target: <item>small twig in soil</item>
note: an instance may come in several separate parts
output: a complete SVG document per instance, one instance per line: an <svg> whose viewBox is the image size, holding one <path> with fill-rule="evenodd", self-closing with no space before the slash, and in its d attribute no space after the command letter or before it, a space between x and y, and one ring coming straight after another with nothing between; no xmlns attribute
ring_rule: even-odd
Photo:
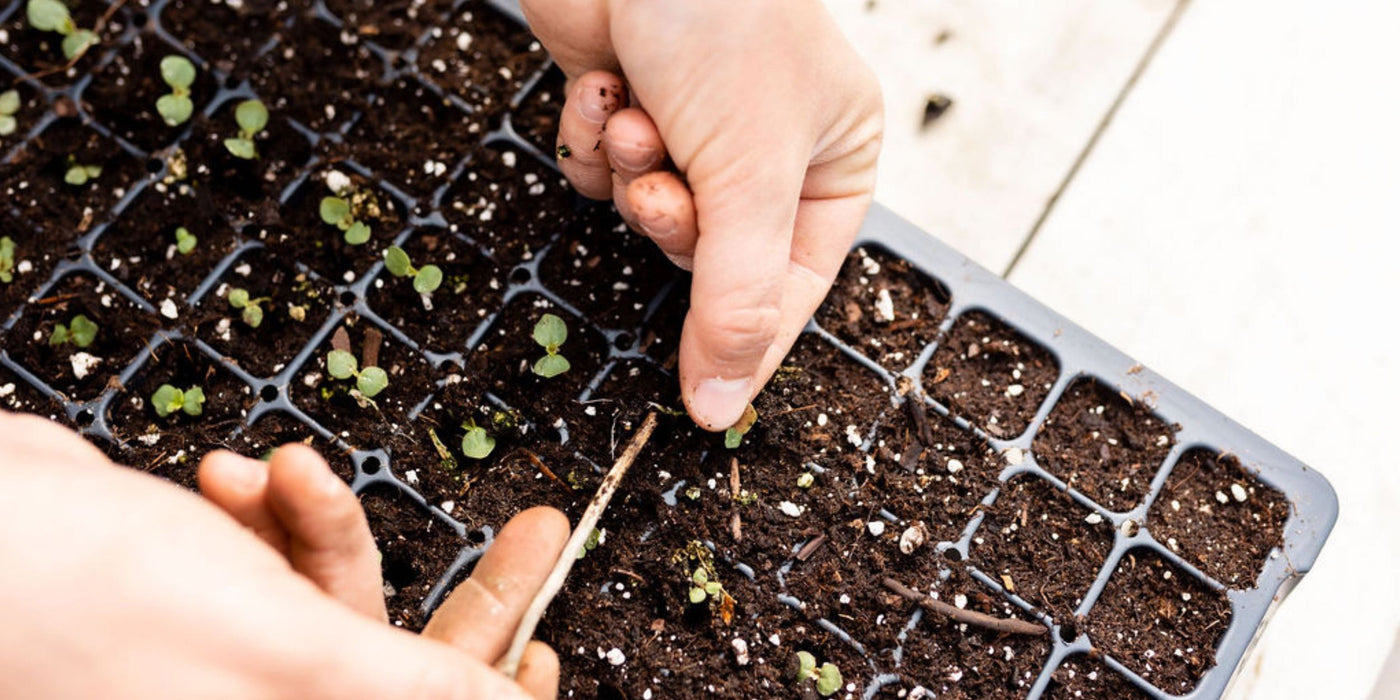
<svg viewBox="0 0 1400 700"><path fill-rule="evenodd" d="M935 440L927 415L927 408L923 400L923 394L912 381L906 378L902 381L907 382L907 390L905 398L906 405L916 429L916 438L925 447L933 447Z"/></svg>
<svg viewBox="0 0 1400 700"><path fill-rule="evenodd" d="M796 555L797 561L805 562L826 542L827 538L825 534L821 534L802 547Z"/></svg>
<svg viewBox="0 0 1400 700"><path fill-rule="evenodd" d="M379 367L378 360L384 338L383 333L373 326L367 326L365 330L365 335L362 360L365 367Z"/></svg>
<svg viewBox="0 0 1400 700"><path fill-rule="evenodd" d="M739 509L739 500L741 485L739 463L737 457L731 459L731 468L730 481L732 514L730 523L731 533L736 543L742 541L742 524Z"/></svg>
<svg viewBox="0 0 1400 700"><path fill-rule="evenodd" d="M882 580L885 587L900 596L917 603L925 609L944 616L955 621L1001 633L1034 636L1040 636L1048 633L1048 628L1042 625L1012 618L1001 618L973 611L962 609L911 589L892 578L887 577Z"/></svg>
<svg viewBox="0 0 1400 700"><path fill-rule="evenodd" d="M560 479L543 461L537 454L525 448L519 448L520 452L538 469L547 477L552 481L560 486L568 493L572 493L574 489Z"/></svg>
<svg viewBox="0 0 1400 700"><path fill-rule="evenodd" d="M765 416L765 420L771 420L774 418L791 413L816 408L818 404L810 404L802 406L788 408Z"/></svg>
<svg viewBox="0 0 1400 700"><path fill-rule="evenodd" d="M597 492L588 505L541 588L535 595L525 612L509 648L497 668L509 678L515 679L525 649L546 609L561 589L570 570L578 558L578 553L594 529L623 478L646 444L657 424L657 413L651 410L647 415L610 471L605 477Z"/></svg>

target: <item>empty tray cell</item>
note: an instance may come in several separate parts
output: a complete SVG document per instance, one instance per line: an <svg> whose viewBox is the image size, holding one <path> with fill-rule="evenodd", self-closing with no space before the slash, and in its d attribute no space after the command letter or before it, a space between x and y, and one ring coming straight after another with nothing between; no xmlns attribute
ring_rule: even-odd
<svg viewBox="0 0 1400 700"><path fill-rule="evenodd" d="M611 465L625 447L623 437L639 423L655 404L682 410L679 384L676 378L641 360L624 360L612 366L605 378L585 401L568 406L563 415L568 436L567 446L600 465Z"/></svg>
<svg viewBox="0 0 1400 700"><path fill-rule="evenodd" d="M1102 660L1086 655L1076 655L1067 658L1052 674L1050 683L1042 697L1046 700L1097 700L1101 699L1124 700L1153 700L1152 696L1131 683L1127 678L1110 669Z"/></svg>
<svg viewBox="0 0 1400 700"><path fill-rule="evenodd" d="M1025 475L1014 478L1004 486L975 534L970 552L971 560L984 574L1029 602L1045 609L1058 621L1069 621L1098 575L1112 547L1114 536L1112 525L1100 515L1084 508L1039 477Z"/></svg>
<svg viewBox="0 0 1400 700"><path fill-rule="evenodd" d="M608 359L609 347L606 338L583 321L560 309L541 295L527 294L516 297L503 309L492 327L467 359L467 373L479 373L489 378L488 388L499 398L511 406L520 409L543 427L553 425L564 413L569 404L574 404ZM547 354L545 348L536 342L533 336L535 327L547 313L563 319L567 338L557 351L569 364L568 370L550 378L534 373L534 365Z"/></svg>
<svg viewBox="0 0 1400 700"><path fill-rule="evenodd" d="M221 444L239 426L256 397L249 387L189 343L178 340L155 347L146 363L118 394L108 410L108 424L120 447L112 452L113 459L137 469L160 476L195 491L198 461L212 446ZM192 390L202 393L202 403L193 399Z"/></svg>
<svg viewBox="0 0 1400 700"><path fill-rule="evenodd" d="M378 174L415 197L426 197L445 184L458 163L476 144L482 131L480 118L460 110L446 99L414 80L401 79L367 98L364 113L347 135L344 143L331 146L331 152L344 151Z"/></svg>
<svg viewBox="0 0 1400 700"><path fill-rule="evenodd" d="M244 0L237 2L198 0L171 0L162 7L158 23L174 38L215 68L241 76L256 57L259 49L267 42L275 24L283 21L294 12L304 10L310 3L303 0L284 2L280 0Z"/></svg>
<svg viewBox="0 0 1400 700"><path fill-rule="evenodd" d="M445 574L468 543L449 525L418 505L407 495L394 486L381 484L372 486L359 496L381 557L381 567L390 621L393 625L417 631L427 622L422 607L432 586Z"/></svg>
<svg viewBox="0 0 1400 700"><path fill-rule="evenodd" d="M1215 664L1215 650L1220 637L1229 626L1232 615L1229 599L1150 550L1134 549L1125 554L1101 595L1088 614L1088 632L1095 646L1156 687L1175 695L1182 695L1194 689L1197 683Z"/></svg>
<svg viewBox="0 0 1400 700"><path fill-rule="evenodd" d="M385 71L385 64L354 34L346 34L344 41L340 31L329 23L302 14L295 22L275 33L280 42L256 59L249 75L253 88L263 98L270 112L286 114L314 131L327 132L335 130L352 117L366 88L382 78Z"/></svg>
<svg viewBox="0 0 1400 700"><path fill-rule="evenodd" d="M349 170L329 167L315 173L299 185L295 192L281 208L280 218L291 230L271 229L269 234L260 233L256 236L276 252L303 263L333 283L348 284L358 279L376 262L382 259L383 252L402 229L404 213L399 202L373 181ZM349 206L348 215L343 224L329 224L322 217L323 202L331 197ZM369 226L370 238L362 243L349 243L341 226L351 221Z"/></svg>
<svg viewBox="0 0 1400 700"><path fill-rule="evenodd" d="M183 302L235 246L235 234L216 209L206 190L193 188L183 184L170 186L157 181L143 189L96 241L92 254L98 265L157 306L167 299Z"/></svg>
<svg viewBox="0 0 1400 700"><path fill-rule="evenodd" d="M944 285L915 269L910 263L872 247L861 247L848 255L832 290L816 314L817 323L850 346L855 348L891 371L901 371L915 361L926 345L934 340L950 303L950 294Z"/></svg>
<svg viewBox="0 0 1400 700"><path fill-rule="evenodd" d="M908 632L900 665L892 670L900 675L902 685L884 691L892 697L897 695L897 688L923 687L930 698L976 698L980 700L1019 700L1027 696L1048 657L1051 647L1048 634L1004 634L954 620L926 609L920 622ZM951 577L941 583L919 588L920 593L934 592L939 600L963 609L1005 619L1034 620L991 590L956 568ZM901 605L912 606L908 601L901 601Z"/></svg>
<svg viewBox="0 0 1400 700"><path fill-rule="evenodd" d="M109 49L129 26L130 16L126 10L118 11L105 23L98 34L99 43L90 47L70 72L63 70L69 62L62 50L64 36L55 32L42 31L32 28L27 19L26 2L15 1L6 4L13 9L0 28L8 39L0 43L0 53L27 73L47 73L40 79L49 86L59 86L74 82L97 64L105 49ZM69 10L75 26L82 29L94 30L108 7L106 2L84 1L71 3Z"/></svg>
<svg viewBox="0 0 1400 700"><path fill-rule="evenodd" d="M80 124L77 119L59 119L49 124L43 132L25 144L13 154L0 175L0 190L4 195L4 221L8 231L34 230L46 243L44 250L55 259L69 252L77 238L108 218L112 208L146 172L144 165L111 140ZM76 169L72 182L83 176L82 184L70 184L68 171Z"/></svg>
<svg viewBox="0 0 1400 700"><path fill-rule="evenodd" d="M442 27L434 27L419 54L417 65L422 74L463 99L473 108L485 114L494 114L508 108L502 95L514 95L546 60L545 50L525 28L481 3L468 3Z"/></svg>
<svg viewBox="0 0 1400 700"><path fill-rule="evenodd" d="M93 71L91 82L81 90L81 102L97 122L107 127L113 134L146 151L153 151L172 144L188 123L169 126L157 109L157 100L173 90L162 78L161 61L168 56L185 57L173 48L151 35L144 35L117 51L109 61ZM205 68L196 67L196 77L189 89L194 114L201 112L215 96L219 87L213 75Z"/></svg>
<svg viewBox="0 0 1400 700"><path fill-rule="evenodd" d="M550 239L565 230L575 219L575 196L564 178L529 155L514 149L481 148L475 155L456 184L444 196L440 209L453 230L464 234L491 251L503 266L510 267L533 258Z"/></svg>
<svg viewBox="0 0 1400 700"><path fill-rule="evenodd" d="M588 316L604 327L630 330L640 323L648 307L668 280L668 275L660 274L669 264L664 255L651 241L627 229L607 207L596 206L554 246L541 264L542 283L557 293L572 300Z"/></svg>
<svg viewBox="0 0 1400 700"><path fill-rule="evenodd" d="M357 34L386 48L399 51L409 48L426 28L437 26L453 4L452 0L325 0L326 8L344 23L343 29L346 33Z"/></svg>
<svg viewBox="0 0 1400 700"><path fill-rule="evenodd" d="M310 340L326 319L334 300L334 292L328 284L306 272L299 272L285 260L263 249L250 249L237 258L192 313L196 336L250 374L259 377L271 377L281 371ZM248 300L242 308L234 308L228 298L237 290L247 294Z"/></svg>
<svg viewBox="0 0 1400 700"><path fill-rule="evenodd" d="M551 66L512 110L510 116L512 127L517 134L544 153L555 153L560 117L565 98L565 77L557 67Z"/></svg>
<svg viewBox="0 0 1400 700"><path fill-rule="evenodd" d="M353 447L367 449L379 446L390 436L403 429L415 409L432 395L438 377L437 372L415 351L401 344L372 325L353 317L322 342L308 359L289 388L293 401L316 421ZM387 377L387 386L374 396L366 397L360 390L361 378L355 376L345 379L334 378L327 369L327 356L343 339L345 351L354 354L356 370L362 374L367 367L379 367Z"/></svg>
<svg viewBox="0 0 1400 700"><path fill-rule="evenodd" d="M978 310L960 316L949 334L943 339L924 373L924 384L933 397L949 407L956 414L964 416L994 437L1005 439L1015 438L1026 430L1058 377L1058 364L1050 352L992 316Z"/></svg>
<svg viewBox="0 0 1400 700"><path fill-rule="evenodd" d="M52 388L75 402L95 399L138 353L142 351L160 321L104 282L88 274L67 275L27 307L6 337L5 348L13 358ZM77 321L78 333L73 332L77 316L82 316L95 327L95 333L85 321ZM55 332L60 325L65 329L58 334L63 341L55 344Z"/></svg>
<svg viewBox="0 0 1400 700"><path fill-rule="evenodd" d="M877 458L874 473L863 488L864 496L906 521L921 521L927 529L930 542L957 540L981 503L998 485L997 479L1002 467L1002 459L976 434L960 429L950 420L925 407L917 418L918 405L911 396L901 407L888 409L877 434L874 453ZM928 426L927 434L919 427L922 423Z"/></svg>
<svg viewBox="0 0 1400 700"><path fill-rule="evenodd" d="M288 444L299 444L311 447L326 460L334 473L348 483L354 478L355 472L350 456L335 445L324 440L310 427L284 412L274 411L266 413L251 426L229 439L226 444L227 449L254 459L270 459L274 451Z"/></svg>
<svg viewBox="0 0 1400 700"><path fill-rule="evenodd" d="M0 410L22 413L29 413L44 416L54 421L65 425L69 423L66 413L58 400L48 396L5 367L0 366Z"/></svg>
<svg viewBox="0 0 1400 700"><path fill-rule="evenodd" d="M240 135L235 113L243 98L224 100L210 117L197 117L190 137L180 144L183 150L168 157L171 173L180 171L207 197L211 197L220 211L237 221L265 219L268 200L275 200L296 176L311 157L311 144L280 112L270 111L268 125L253 138L256 155L253 159L238 158L225 146L225 141Z"/></svg>
<svg viewBox="0 0 1400 700"><path fill-rule="evenodd" d="M415 290L416 277L396 277L385 267L368 289L368 303L377 314L403 331L423 348L438 352L464 352L470 335L501 306L507 281L501 270L478 249L441 228L418 229L402 246L413 268L420 270L428 265L436 265L442 272L441 286L426 296Z"/></svg>
<svg viewBox="0 0 1400 700"><path fill-rule="evenodd" d="M1175 428L1166 424L1141 403L1129 399L1093 378L1080 378L1073 383L1060 398L1034 439L1032 451L1042 467L1108 509L1119 512L1128 511L1140 502L1174 442Z"/></svg>
<svg viewBox="0 0 1400 700"><path fill-rule="evenodd" d="M1238 588L1252 588L1271 550L1282 546L1284 526L1289 514L1289 505L1283 494L1260 481L1245 470L1236 457L1203 449L1193 449L1185 454L1173 468L1163 490L1154 502L1147 520L1148 528L1155 538L1216 579Z"/></svg>

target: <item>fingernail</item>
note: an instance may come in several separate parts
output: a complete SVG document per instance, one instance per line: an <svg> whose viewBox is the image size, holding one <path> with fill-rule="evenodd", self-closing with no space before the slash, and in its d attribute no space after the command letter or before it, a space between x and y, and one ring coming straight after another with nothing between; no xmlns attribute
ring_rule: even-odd
<svg viewBox="0 0 1400 700"><path fill-rule="evenodd" d="M727 379L716 378L704 380L698 385L691 404L692 411L704 427L714 430L725 428L734 424L741 416L750 398L752 378Z"/></svg>
<svg viewBox="0 0 1400 700"><path fill-rule="evenodd" d="M645 235L659 243L664 242L676 233L677 225L675 218L666 214L658 214L650 216L639 215L637 222Z"/></svg>
<svg viewBox="0 0 1400 700"><path fill-rule="evenodd" d="M606 122L610 115L618 109L620 101L619 88L612 86L591 86L580 84L578 88L577 100L578 110L585 120L598 124Z"/></svg>

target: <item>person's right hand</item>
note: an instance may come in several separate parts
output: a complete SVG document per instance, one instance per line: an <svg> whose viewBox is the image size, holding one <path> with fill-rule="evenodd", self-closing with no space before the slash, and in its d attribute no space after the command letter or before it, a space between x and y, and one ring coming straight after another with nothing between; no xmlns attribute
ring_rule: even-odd
<svg viewBox="0 0 1400 700"><path fill-rule="evenodd" d="M559 664L549 648L536 644L527 655L517 685L493 670L531 596L539 586L568 534L567 520L551 509L527 510L504 528L467 583L457 588L420 637L385 624L375 550L357 499L313 451L302 447L282 448L269 465L224 453L209 458L200 474L210 498L229 513L167 483L114 465L81 437L45 419L0 412L0 680L0 697L89 698L199 697L210 698L538 699L555 697Z"/></svg>

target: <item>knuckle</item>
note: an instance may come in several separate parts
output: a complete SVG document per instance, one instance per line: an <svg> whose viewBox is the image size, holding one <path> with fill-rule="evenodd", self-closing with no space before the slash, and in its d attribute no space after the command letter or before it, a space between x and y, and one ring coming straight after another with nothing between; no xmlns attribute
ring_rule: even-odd
<svg viewBox="0 0 1400 700"><path fill-rule="evenodd" d="M756 362L776 338L781 312L777 301L754 301L754 292L741 288L724 294L713 303L695 311L704 346L714 360L722 364L739 364ZM737 299L737 303L725 303Z"/></svg>

